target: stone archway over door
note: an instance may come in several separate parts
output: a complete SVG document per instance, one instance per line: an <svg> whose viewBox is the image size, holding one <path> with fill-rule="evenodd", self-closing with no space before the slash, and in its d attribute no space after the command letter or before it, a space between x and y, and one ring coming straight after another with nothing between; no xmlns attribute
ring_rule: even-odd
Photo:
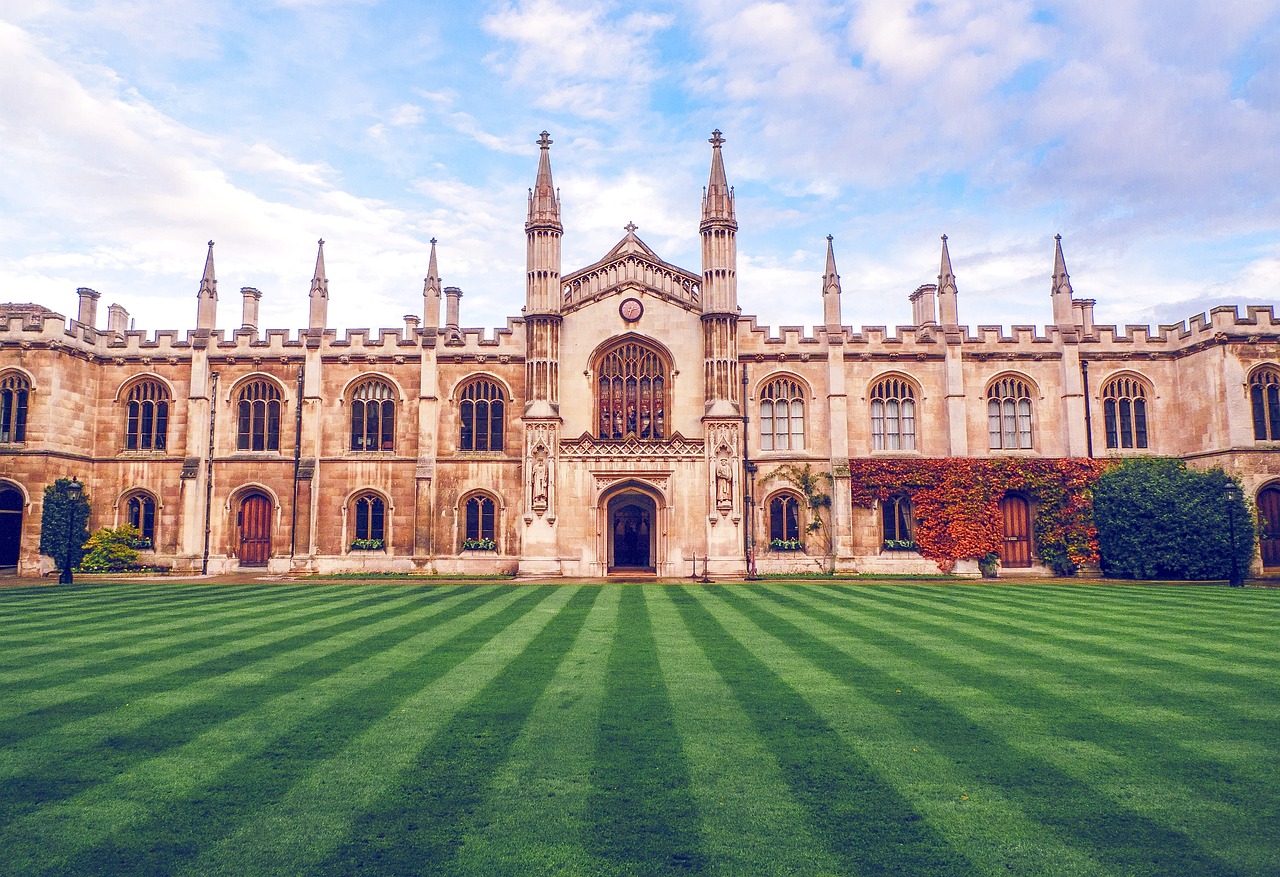
<svg viewBox="0 0 1280 877"><path fill-rule="evenodd" d="M622 493L612 498L608 505L609 545L609 571L653 571L656 567L656 542L655 537L656 505L652 499L640 493Z"/></svg>
<svg viewBox="0 0 1280 877"><path fill-rule="evenodd" d="M1016 496L1006 496L1000 502L1000 508L1003 520L1003 539L998 553L1002 567L1009 568L1026 568L1032 566L1030 512L1028 503L1024 498Z"/></svg>
<svg viewBox="0 0 1280 877"><path fill-rule="evenodd" d="M23 496L19 491L7 486L0 486L0 568L16 567L19 559L23 518Z"/></svg>
<svg viewBox="0 0 1280 877"><path fill-rule="evenodd" d="M1268 486L1259 493L1257 499L1258 512L1262 525L1262 532L1260 536L1260 549L1263 566L1270 569L1280 567L1280 487Z"/></svg>
<svg viewBox="0 0 1280 877"><path fill-rule="evenodd" d="M238 556L241 566L265 566L270 556L272 503L268 497L259 493L249 495L242 500L238 514L239 546Z"/></svg>

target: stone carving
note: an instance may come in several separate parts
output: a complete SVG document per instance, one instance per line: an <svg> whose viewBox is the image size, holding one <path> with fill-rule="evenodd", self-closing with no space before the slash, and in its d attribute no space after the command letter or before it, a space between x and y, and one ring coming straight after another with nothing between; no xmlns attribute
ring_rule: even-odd
<svg viewBox="0 0 1280 877"><path fill-rule="evenodd" d="M725 512L732 507L733 501L733 466L730 458L726 453L722 453L716 457L715 470L715 479L717 508Z"/></svg>
<svg viewBox="0 0 1280 877"><path fill-rule="evenodd" d="M561 457L620 459L651 458L671 458L699 459L703 454L705 445L701 441L685 439L677 433L668 441L644 441L634 438L619 442L613 441L600 441L589 435L566 441L561 444L560 453Z"/></svg>

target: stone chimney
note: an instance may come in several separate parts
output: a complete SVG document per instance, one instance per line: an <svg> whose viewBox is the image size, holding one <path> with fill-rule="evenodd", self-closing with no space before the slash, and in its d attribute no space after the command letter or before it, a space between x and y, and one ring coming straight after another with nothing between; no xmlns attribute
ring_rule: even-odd
<svg viewBox="0 0 1280 877"><path fill-rule="evenodd" d="M458 333L460 325L459 321L460 301L462 290L457 287L447 287L443 290L446 297L446 313L445 328L454 334Z"/></svg>
<svg viewBox="0 0 1280 877"><path fill-rule="evenodd" d="M411 314L404 315L405 333L405 340L413 339L417 337L418 328L420 324L420 319L417 315Z"/></svg>
<svg viewBox="0 0 1280 877"><path fill-rule="evenodd" d="M129 315L126 309L121 305L114 303L108 307L108 322L107 331L113 335L118 340L123 341L129 326Z"/></svg>
<svg viewBox="0 0 1280 877"><path fill-rule="evenodd" d="M259 305L262 294L259 290L251 287L243 287L240 292L243 298L242 315L242 329L257 332L259 317Z"/></svg>
<svg viewBox="0 0 1280 877"><path fill-rule="evenodd" d="M1077 324L1083 337L1093 337L1095 332L1094 319L1094 306L1097 300L1091 299L1076 299L1072 301L1076 325Z"/></svg>
<svg viewBox="0 0 1280 877"><path fill-rule="evenodd" d="M78 288L77 293L79 300L77 321L91 328L96 328L97 304L101 294L96 291L88 288Z"/></svg>

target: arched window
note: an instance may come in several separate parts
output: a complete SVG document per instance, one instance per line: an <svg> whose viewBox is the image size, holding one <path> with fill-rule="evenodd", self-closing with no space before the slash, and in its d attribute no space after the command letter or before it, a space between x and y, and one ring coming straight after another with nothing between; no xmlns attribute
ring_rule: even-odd
<svg viewBox="0 0 1280 877"><path fill-rule="evenodd" d="M628 341L613 348L601 358L597 367L597 420L600 439L613 440L636 438L646 440L664 439L666 435L666 366L661 356L654 350L638 342Z"/></svg>
<svg viewBox="0 0 1280 877"><path fill-rule="evenodd" d="M987 390L990 449L1032 449L1032 419L1031 394L1027 382L1017 377L1004 377L994 382Z"/></svg>
<svg viewBox="0 0 1280 877"><path fill-rule="evenodd" d="M911 550L915 548L914 535L914 519L909 496L894 496L881 503L883 542L884 550Z"/></svg>
<svg viewBox="0 0 1280 877"><path fill-rule="evenodd" d="M158 380L144 380L137 383L128 391L127 404L126 449L131 450L164 450L167 446L167 426L169 410L169 396L167 387Z"/></svg>
<svg viewBox="0 0 1280 877"><path fill-rule="evenodd" d="M353 547L372 549L382 548L385 544L385 504L383 498L377 494L367 493L358 497L354 504L354 540Z"/></svg>
<svg viewBox="0 0 1280 877"><path fill-rule="evenodd" d="M394 451L395 431L395 392L387 382L377 379L369 379L358 384L351 396L351 449L358 451Z"/></svg>
<svg viewBox="0 0 1280 877"><path fill-rule="evenodd" d="M496 382L481 379L470 383L461 393L460 412L461 426L460 449L466 451L500 451L504 449L504 414L505 402L502 389Z"/></svg>
<svg viewBox="0 0 1280 877"><path fill-rule="evenodd" d="M1146 397L1146 388L1142 382L1132 376L1120 376L1108 381L1103 388L1103 405L1107 448L1148 448Z"/></svg>
<svg viewBox="0 0 1280 877"><path fill-rule="evenodd" d="M14 443L25 442L25 432L30 386L26 378L21 374L13 373L0 378L0 443Z"/></svg>
<svg viewBox="0 0 1280 877"><path fill-rule="evenodd" d="M1255 440L1280 440L1280 368L1273 366L1266 366L1255 371L1250 378L1250 389L1255 436Z"/></svg>
<svg viewBox="0 0 1280 877"><path fill-rule="evenodd" d="M873 450L915 450L916 444L914 387L903 378L889 377L876 382L871 391L871 417Z"/></svg>
<svg viewBox="0 0 1280 877"><path fill-rule="evenodd" d="M238 399L238 428L237 449L251 451L279 451L281 395L277 386L268 380L260 379L248 382L241 389Z"/></svg>
<svg viewBox="0 0 1280 877"><path fill-rule="evenodd" d="M477 494L467 499L465 507L465 528L463 549L468 550L486 550L495 548L495 524L496 508L494 500L487 495Z"/></svg>
<svg viewBox="0 0 1280 877"><path fill-rule="evenodd" d="M776 550L790 550L802 548L800 529L800 507L799 500L795 495L788 493L780 493L768 500L770 547Z"/></svg>
<svg viewBox="0 0 1280 877"><path fill-rule="evenodd" d="M776 450L791 450L796 451L804 449L804 406L802 385L795 379L778 378L770 381L762 388L760 408L761 422L761 449L765 451Z"/></svg>
<svg viewBox="0 0 1280 877"><path fill-rule="evenodd" d="M129 497L126 503L126 521L139 532L139 540L140 544L135 547L148 549L154 547L155 533L156 503L151 495L143 493L138 493Z"/></svg>

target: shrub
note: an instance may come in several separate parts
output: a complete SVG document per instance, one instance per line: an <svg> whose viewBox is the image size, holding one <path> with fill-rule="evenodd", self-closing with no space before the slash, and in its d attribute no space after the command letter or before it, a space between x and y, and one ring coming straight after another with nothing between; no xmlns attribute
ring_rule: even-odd
<svg viewBox="0 0 1280 877"><path fill-rule="evenodd" d="M1182 460L1152 457L1128 459L1101 476L1094 487L1094 514L1103 571L1109 576L1140 579L1168 578L1198 580L1230 578L1234 553L1237 574L1241 576L1250 568L1255 544L1255 523L1241 491L1234 500L1228 500L1224 491L1234 481L1219 468L1203 472L1188 469ZM1233 517L1235 532L1234 546L1229 536Z"/></svg>
<svg viewBox="0 0 1280 877"><path fill-rule="evenodd" d="M82 558L89 535L86 525L90 514L90 504L87 496L82 495L79 501L74 503L67 498L66 489L73 479L63 477L56 480L54 484L46 486L43 500L39 552L55 560L55 568L60 570L64 567L69 542L71 566L76 566Z"/></svg>
<svg viewBox="0 0 1280 877"><path fill-rule="evenodd" d="M85 544L87 551L80 563L80 570L94 572L118 572L137 568L138 552L134 545L140 540L139 531L128 523L117 528L103 528L93 533Z"/></svg>

